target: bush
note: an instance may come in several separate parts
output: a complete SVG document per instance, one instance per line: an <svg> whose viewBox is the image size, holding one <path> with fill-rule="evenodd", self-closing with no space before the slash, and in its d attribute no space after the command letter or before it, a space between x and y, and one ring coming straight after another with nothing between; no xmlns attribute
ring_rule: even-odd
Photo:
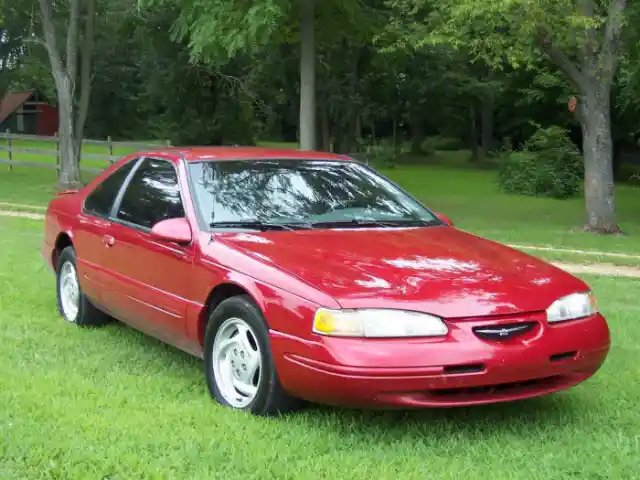
<svg viewBox="0 0 640 480"><path fill-rule="evenodd" d="M636 185L640 184L640 165L632 164L622 164L619 168L619 180L627 183Z"/></svg>
<svg viewBox="0 0 640 480"><path fill-rule="evenodd" d="M367 156L369 160L375 167L388 168L396 168L398 161L398 156L393 147L391 142L383 139L379 145L369 147Z"/></svg>
<svg viewBox="0 0 640 480"><path fill-rule="evenodd" d="M464 144L459 138L442 136L435 136L427 137L422 144L422 150L426 152L443 151L451 151L460 150L465 148Z"/></svg>
<svg viewBox="0 0 640 480"><path fill-rule="evenodd" d="M564 129L556 126L538 130L525 144L522 152L511 152L501 165L499 176L500 186L504 192L523 195L540 196L562 199L572 197L578 193L584 170L582 157Z"/></svg>

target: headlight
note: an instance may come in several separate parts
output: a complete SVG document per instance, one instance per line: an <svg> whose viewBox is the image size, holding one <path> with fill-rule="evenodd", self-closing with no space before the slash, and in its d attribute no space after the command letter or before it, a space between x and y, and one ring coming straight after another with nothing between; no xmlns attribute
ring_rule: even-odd
<svg viewBox="0 0 640 480"><path fill-rule="evenodd" d="M443 336L448 333L447 327L440 318L427 314L408 311L383 309L339 310L333 310L322 308L315 313L312 331L318 334L330 336L383 338L406 337L420 337Z"/></svg>
<svg viewBox="0 0 640 480"><path fill-rule="evenodd" d="M597 313L597 305L594 295L590 292L584 293L577 293L566 296L554 302L547 310L547 321L550 323L559 322L582 318Z"/></svg>

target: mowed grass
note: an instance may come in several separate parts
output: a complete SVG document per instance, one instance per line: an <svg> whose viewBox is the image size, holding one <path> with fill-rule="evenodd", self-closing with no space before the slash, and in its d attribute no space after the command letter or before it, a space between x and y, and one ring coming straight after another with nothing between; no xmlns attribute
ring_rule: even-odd
<svg viewBox="0 0 640 480"><path fill-rule="evenodd" d="M63 322L56 313L54 278L44 267L39 255L42 222L0 217L0 234L3 238L0 276L0 479L209 479L213 478L236 479L409 479L539 479L560 478L593 479L637 479L640 446L639 379L640 307L636 301L640 280L588 278L611 325L613 345L609 360L595 377L572 390L537 399L485 407L407 412L376 412L313 406L297 414L279 419L263 419L222 408L208 398L201 371L201 362L118 323L99 330L79 329Z"/></svg>

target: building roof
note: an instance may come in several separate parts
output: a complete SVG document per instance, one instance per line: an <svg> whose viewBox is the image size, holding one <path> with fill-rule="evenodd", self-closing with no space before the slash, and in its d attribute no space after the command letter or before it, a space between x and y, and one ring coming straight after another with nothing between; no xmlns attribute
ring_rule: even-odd
<svg viewBox="0 0 640 480"><path fill-rule="evenodd" d="M6 95L2 101L0 105L0 123L4 121L8 117L30 98L35 92L35 90L28 90L30 91L16 92L11 92Z"/></svg>

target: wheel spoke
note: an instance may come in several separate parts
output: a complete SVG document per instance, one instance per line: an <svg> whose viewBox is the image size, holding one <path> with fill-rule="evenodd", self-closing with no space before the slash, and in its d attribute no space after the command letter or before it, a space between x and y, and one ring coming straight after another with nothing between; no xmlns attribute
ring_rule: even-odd
<svg viewBox="0 0 640 480"><path fill-rule="evenodd" d="M253 338L253 334L246 325L238 325L239 336L239 340L241 343L244 350L249 354L253 352L257 352L257 344L254 346L250 340L250 337Z"/></svg>
<svg viewBox="0 0 640 480"><path fill-rule="evenodd" d="M243 369L243 373L242 377L247 383L251 384L253 383L253 379L260 366L260 362L261 358L259 353L253 352L255 353L250 354L245 363L246 367L246 370Z"/></svg>
<svg viewBox="0 0 640 480"><path fill-rule="evenodd" d="M244 395L248 397L253 397L257 392L257 388L250 384L244 382L236 378L233 378L233 385L236 390Z"/></svg>
<svg viewBox="0 0 640 480"><path fill-rule="evenodd" d="M235 338L229 338L220 342L220 343L217 348L217 355L222 359L226 358L229 351L230 347L237 343Z"/></svg>

